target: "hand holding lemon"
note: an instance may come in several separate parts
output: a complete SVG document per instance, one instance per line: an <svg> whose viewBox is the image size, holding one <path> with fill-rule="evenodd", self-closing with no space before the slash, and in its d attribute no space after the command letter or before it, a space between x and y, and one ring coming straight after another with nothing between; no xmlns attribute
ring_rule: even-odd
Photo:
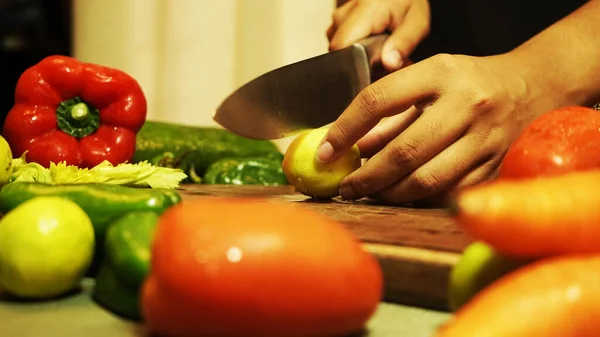
<svg viewBox="0 0 600 337"><path fill-rule="evenodd" d="M295 138L290 144L285 154L282 164L283 171L287 178L288 182L294 186L298 192L317 199L329 199L339 195L340 182L348 175L360 167L361 163L360 152L356 144L350 150L337 160L329 163L325 163L319 162L316 158L316 154L318 146L325 135L327 131L326 127L319 128L307 131Z"/></svg>

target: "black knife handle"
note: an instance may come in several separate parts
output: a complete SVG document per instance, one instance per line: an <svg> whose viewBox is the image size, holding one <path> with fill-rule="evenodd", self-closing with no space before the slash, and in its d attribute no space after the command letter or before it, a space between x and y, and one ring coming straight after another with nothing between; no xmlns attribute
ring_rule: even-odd
<svg viewBox="0 0 600 337"><path fill-rule="evenodd" d="M381 62L381 54L383 45L389 36L389 34L385 33L383 34L374 35L356 42L364 48L368 59L371 70L371 81L373 82L379 79L390 72L386 71Z"/></svg>
<svg viewBox="0 0 600 337"><path fill-rule="evenodd" d="M356 43L361 45L365 48L369 62L372 65L380 62L381 57L381 53L383 45L389 36L389 34L377 34L379 35L374 35L356 42Z"/></svg>

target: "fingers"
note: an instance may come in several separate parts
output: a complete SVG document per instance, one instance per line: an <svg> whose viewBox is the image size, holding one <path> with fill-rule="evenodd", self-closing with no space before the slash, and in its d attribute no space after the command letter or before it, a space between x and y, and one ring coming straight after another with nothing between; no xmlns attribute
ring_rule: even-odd
<svg viewBox="0 0 600 337"><path fill-rule="evenodd" d="M363 38L386 31L392 31L390 37L383 46L382 63L386 71L396 71L402 67L419 42L428 35L430 27L430 9L427 1L397 1L393 2L379 1L365 1L351 0L334 11L332 24L327 31L327 36L330 43L329 49L331 51L343 48Z"/></svg>
<svg viewBox="0 0 600 337"><path fill-rule="evenodd" d="M373 1L369 2L357 2L351 9L340 25L337 25L337 29L330 40L330 50L336 50L346 47L359 40L374 34L383 33L388 27L390 23L390 13L385 2L379 1ZM399 17L403 17L408 9L408 4L399 8L395 8L396 12L393 14Z"/></svg>
<svg viewBox="0 0 600 337"><path fill-rule="evenodd" d="M502 155L495 155L484 159L482 163L465 176L461 178L451 186L442 192L414 201L412 204L418 207L447 207L451 205L454 195L462 189L488 181L496 178L498 174L498 168L502 159Z"/></svg>
<svg viewBox="0 0 600 337"><path fill-rule="evenodd" d="M418 109L413 106L400 114L388 118L383 120L356 143L360 150L361 156L366 158L371 157L382 149L391 141L401 133L421 115L422 110Z"/></svg>
<svg viewBox="0 0 600 337"><path fill-rule="evenodd" d="M430 67L427 61L423 61L408 67L404 68L381 79L362 90L341 115L330 127L317 152L317 159L324 162L333 161L352 146L370 130L377 125L382 118L391 116L406 110L417 102L433 98L439 90L436 78L435 67Z"/></svg>
<svg viewBox="0 0 600 337"><path fill-rule="evenodd" d="M463 177L458 180L453 187L453 192L490 180L497 178L498 174L498 169L502 161L503 156L500 154L488 158L476 168Z"/></svg>
<svg viewBox="0 0 600 337"><path fill-rule="evenodd" d="M454 157L465 149L463 145L446 153L442 152L463 135L468 126L465 113L448 118L448 113L456 104L452 101L439 101L435 106L425 110L422 115L401 134L392 141L382 150L365 163L366 164L351 174L342 181L340 193L343 199L355 199L367 196L385 189L427 162L441 152L444 156L432 163L433 167L418 171L416 177L407 181L412 189L415 178L417 184L421 184L425 194L438 187L439 181L442 177L437 177L438 166L447 164L460 165L463 159ZM444 170L456 170L451 167L445 167ZM464 151L463 156L468 157Z"/></svg>
<svg viewBox="0 0 600 337"><path fill-rule="evenodd" d="M423 40L429 33L430 25L429 8L426 2L417 2L417 4L412 6L408 11L402 21L397 27L393 27L393 32L383 45L381 60L385 69L391 72L401 69L408 57L413 51L421 40Z"/></svg>
<svg viewBox="0 0 600 337"><path fill-rule="evenodd" d="M425 199L445 192L457 184L457 177L467 176L472 183L482 181L487 177L492 164L486 163L482 165L480 163L485 154L480 148L480 140L474 135L469 133L469 136L461 138L429 161L412 172L407 176L388 187L374 194L373 197L390 204L403 204Z"/></svg>
<svg viewBox="0 0 600 337"><path fill-rule="evenodd" d="M498 169L502 160L502 154L496 154L496 155L485 158L481 164L456 182L449 188L439 193L411 202L418 207L447 207L451 205L454 195L462 189L495 179L498 175Z"/></svg>
<svg viewBox="0 0 600 337"><path fill-rule="evenodd" d="M455 194L464 188L467 188L494 179L498 176L498 169L503 157L502 153L486 157L485 156L480 164L445 190L427 197L411 202L418 207L446 207L450 205Z"/></svg>
<svg viewBox="0 0 600 337"><path fill-rule="evenodd" d="M341 26L353 9L356 4L356 0L350 0L339 7L335 10L332 16L332 23L327 31L327 37L330 42L332 38L337 31L338 27Z"/></svg>

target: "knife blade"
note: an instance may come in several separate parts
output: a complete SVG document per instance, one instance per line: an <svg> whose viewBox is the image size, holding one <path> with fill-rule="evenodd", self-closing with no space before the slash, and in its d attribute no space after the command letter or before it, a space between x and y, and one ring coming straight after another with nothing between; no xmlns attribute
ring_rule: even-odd
<svg viewBox="0 0 600 337"><path fill-rule="evenodd" d="M321 127L334 122L360 91L372 82L376 72L375 67L380 55L381 47L388 35L382 34L364 39L348 47L287 65L268 72L243 85L226 98L217 109L213 119L226 129L243 137L260 140L273 140L287 137L308 129Z"/></svg>

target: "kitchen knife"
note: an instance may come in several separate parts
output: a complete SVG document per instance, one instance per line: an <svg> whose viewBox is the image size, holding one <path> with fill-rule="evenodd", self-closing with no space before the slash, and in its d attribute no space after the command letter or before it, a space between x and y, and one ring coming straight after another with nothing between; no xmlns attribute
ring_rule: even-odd
<svg viewBox="0 0 600 337"><path fill-rule="evenodd" d="M372 82L376 73L381 48L388 35L382 34L364 39L348 47L284 66L266 73L245 84L225 99L217 109L214 120L229 131L250 139L277 139L290 136L307 129L316 128L329 124L336 120L357 94Z"/></svg>

